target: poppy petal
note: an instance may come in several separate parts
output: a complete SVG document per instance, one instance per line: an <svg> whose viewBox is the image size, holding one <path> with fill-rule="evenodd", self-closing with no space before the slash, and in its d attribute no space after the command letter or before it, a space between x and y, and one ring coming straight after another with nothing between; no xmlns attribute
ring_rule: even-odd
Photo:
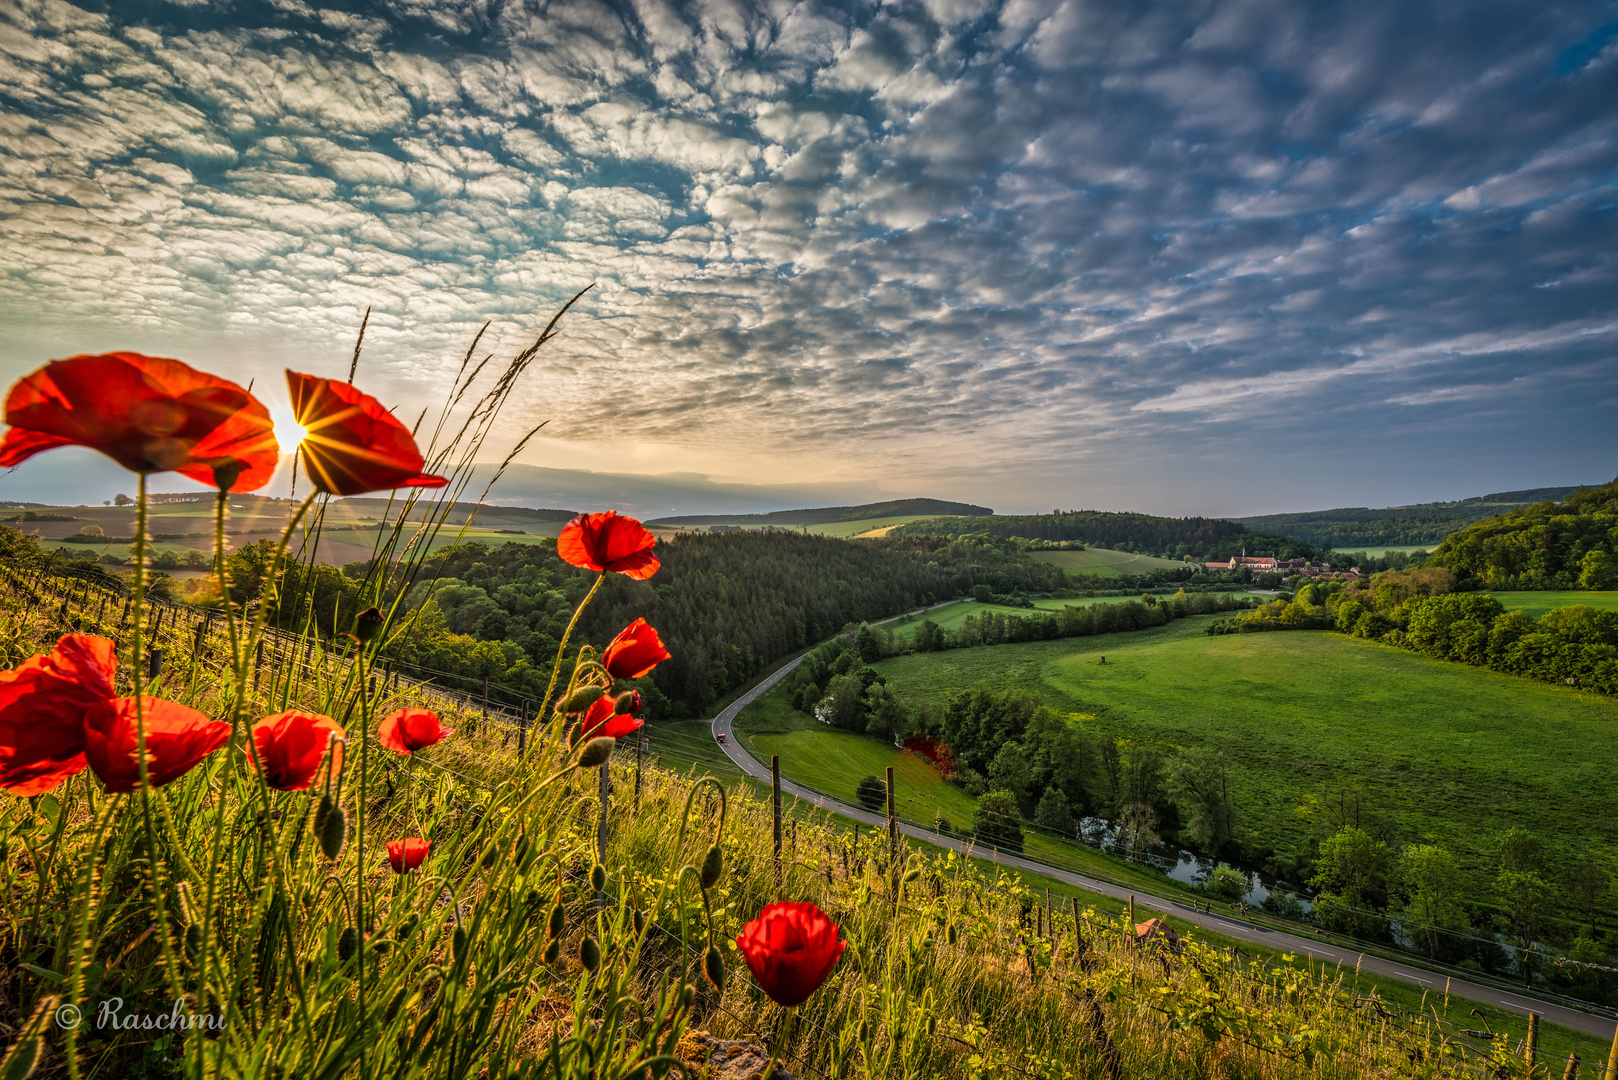
<svg viewBox="0 0 1618 1080"><path fill-rule="evenodd" d="M444 477L423 473L425 462L409 430L376 400L346 383L288 371L286 376L297 422L306 430L300 451L308 474L318 490L337 495L353 495L402 487L442 488L449 482Z"/></svg>

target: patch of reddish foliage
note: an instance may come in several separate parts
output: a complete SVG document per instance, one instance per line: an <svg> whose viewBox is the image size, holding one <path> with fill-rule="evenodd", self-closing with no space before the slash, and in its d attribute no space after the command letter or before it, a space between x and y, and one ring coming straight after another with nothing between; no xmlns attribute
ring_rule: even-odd
<svg viewBox="0 0 1618 1080"><path fill-rule="evenodd" d="M944 743L935 741L924 736L915 735L907 739L904 744L905 749L928 761L943 778L950 779L958 769L958 765L949 746Z"/></svg>

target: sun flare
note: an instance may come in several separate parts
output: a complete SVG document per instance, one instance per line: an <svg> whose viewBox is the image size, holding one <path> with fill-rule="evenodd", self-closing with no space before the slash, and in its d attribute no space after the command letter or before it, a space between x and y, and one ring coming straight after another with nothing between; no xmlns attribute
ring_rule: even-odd
<svg viewBox="0 0 1618 1080"><path fill-rule="evenodd" d="M295 421L289 419L276 422L274 426L274 433L282 453L287 454L293 453L307 434L306 429Z"/></svg>

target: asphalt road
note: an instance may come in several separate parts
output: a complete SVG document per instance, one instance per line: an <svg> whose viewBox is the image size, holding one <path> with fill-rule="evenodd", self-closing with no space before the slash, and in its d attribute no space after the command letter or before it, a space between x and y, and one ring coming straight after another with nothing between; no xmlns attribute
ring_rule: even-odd
<svg viewBox="0 0 1618 1080"><path fill-rule="evenodd" d="M1126 888L1010 854L989 850L909 824L899 824L904 834L927 843L1044 875L1093 892L1125 900L1134 895L1137 907L1170 914L1230 937L1401 980L1437 992L1444 992L1480 1003L1503 1006L1521 1013L1536 1012L1546 1021L1605 1040L1614 1037L1615 1021L1598 1015L1476 983L1446 977L1427 970L1246 922L1230 914L1201 912L1184 903L1155 896L1147 898ZM801 657L776 670L726 708L712 721L713 736L726 736L719 748L744 772L769 784L772 778L769 767L753 758L737 741L731 725L742 710L801 664ZM782 778L782 790L812 804L876 827L886 827L886 817L837 800Z"/></svg>

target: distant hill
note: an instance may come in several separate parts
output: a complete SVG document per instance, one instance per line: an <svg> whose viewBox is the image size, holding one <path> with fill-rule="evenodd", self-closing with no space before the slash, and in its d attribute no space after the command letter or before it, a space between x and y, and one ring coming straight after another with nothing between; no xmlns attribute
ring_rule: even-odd
<svg viewBox="0 0 1618 1080"><path fill-rule="evenodd" d="M1360 507L1238 518L1231 520L1255 529L1303 540L1313 545L1347 551L1378 547L1437 543L1455 531L1501 513L1538 503L1559 501L1580 490L1579 485L1503 492L1449 502L1439 502L1373 509Z"/></svg>
<svg viewBox="0 0 1618 1080"><path fill-rule="evenodd" d="M564 522L578 515L578 510L535 508L494 504L482 504L466 502L458 502L452 505L448 521L458 524L466 520L465 515L475 515L478 522L495 517L509 521ZM343 500L347 505L372 511L379 514L389 506L389 499L363 495ZM419 520L427 511L429 507L419 506L412 511L411 520ZM392 504L396 514L400 504L396 499ZM443 508L438 506L433 512L441 513Z"/></svg>
<svg viewBox="0 0 1618 1080"><path fill-rule="evenodd" d="M812 525L911 515L984 517L994 514L991 509L970 504L923 498L915 498L859 505L787 510L768 513L731 515L692 515L663 517L648 521L647 525L664 526L697 526L723 524L758 527Z"/></svg>
<svg viewBox="0 0 1618 1080"><path fill-rule="evenodd" d="M995 536L1056 541L1077 541L1089 545L1156 554L1178 559L1186 555L1202 558L1226 558L1245 549L1248 553L1292 557L1313 555L1309 543L1277 535L1258 532L1234 521L1201 517L1169 518L1137 513L1074 510L1049 514L979 516L967 523L956 519L935 518L907 523L891 530L889 536L954 535L965 533L988 533Z"/></svg>
<svg viewBox="0 0 1618 1080"><path fill-rule="evenodd" d="M1578 488L1558 503L1539 500L1476 523L1449 535L1437 548L1429 564L1453 570L1463 587L1484 587L1497 590L1562 590L1575 588L1604 591L1618 587L1618 479L1602 486Z"/></svg>

